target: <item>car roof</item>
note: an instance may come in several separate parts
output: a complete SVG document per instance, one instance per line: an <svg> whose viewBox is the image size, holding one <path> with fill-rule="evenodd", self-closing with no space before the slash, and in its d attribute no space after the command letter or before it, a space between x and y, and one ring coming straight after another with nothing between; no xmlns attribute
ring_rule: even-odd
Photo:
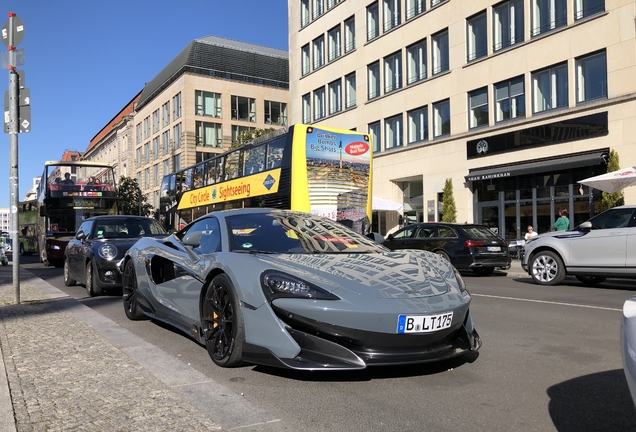
<svg viewBox="0 0 636 432"><path fill-rule="evenodd" d="M108 220L111 219L128 219L149 220L153 220L152 218L143 216L133 215L102 215L100 216L94 216L90 218L86 219L86 221Z"/></svg>

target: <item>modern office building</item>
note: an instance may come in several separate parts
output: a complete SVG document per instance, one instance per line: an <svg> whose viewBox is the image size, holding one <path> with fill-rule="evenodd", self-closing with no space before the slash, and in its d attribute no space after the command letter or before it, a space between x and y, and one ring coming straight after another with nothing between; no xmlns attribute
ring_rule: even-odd
<svg viewBox="0 0 636 432"><path fill-rule="evenodd" d="M134 107L140 96L141 91L127 103L91 140L87 148L82 157L83 160L95 162L109 163L113 166L115 178L118 181L121 176L128 177L132 175L133 169L131 164L133 151L134 119Z"/></svg>
<svg viewBox="0 0 636 432"><path fill-rule="evenodd" d="M530 223L544 233L556 218L561 207L569 210L572 227L590 217L601 193L579 185L579 180L605 172L608 151L616 150L623 166L636 165L636 75L635 1L620 0L339 0L292 0L288 2L290 54L291 122L323 124L369 132L373 138L374 195L404 204L407 221L438 221L442 213L441 194L446 180L452 178L458 221L485 223L507 238L519 238ZM398 218L380 217L376 229L383 233L397 226ZM625 191L626 203L636 203L636 187Z"/></svg>
<svg viewBox="0 0 636 432"><path fill-rule="evenodd" d="M247 130L284 127L288 125L289 75L287 51L213 36L209 36L193 41L144 87L137 102L134 115L135 133L133 141L134 151L134 174L149 202L157 209L159 205L159 189L163 175L174 172L228 150L239 134Z"/></svg>

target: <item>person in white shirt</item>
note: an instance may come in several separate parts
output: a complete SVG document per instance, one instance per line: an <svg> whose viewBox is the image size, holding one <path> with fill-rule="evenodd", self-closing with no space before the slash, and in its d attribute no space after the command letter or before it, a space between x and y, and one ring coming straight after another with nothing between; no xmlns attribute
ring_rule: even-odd
<svg viewBox="0 0 636 432"><path fill-rule="evenodd" d="M538 235L533 229L532 225L529 225L527 228L528 232L526 233L524 237L527 242L529 239Z"/></svg>

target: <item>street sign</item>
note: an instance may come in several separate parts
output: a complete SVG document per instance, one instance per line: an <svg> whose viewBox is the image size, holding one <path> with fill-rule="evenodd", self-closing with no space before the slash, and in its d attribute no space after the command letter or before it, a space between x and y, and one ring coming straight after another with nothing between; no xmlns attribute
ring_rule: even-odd
<svg viewBox="0 0 636 432"><path fill-rule="evenodd" d="M19 133L26 133L30 132L31 128L31 106L19 106ZM10 118L9 111L5 109L4 114L4 121L5 119L4 128L4 133L9 133L10 125Z"/></svg>
<svg viewBox="0 0 636 432"><path fill-rule="evenodd" d="M9 47L9 37L12 32L13 36L12 45L14 47L18 46L21 42L24 36L24 24L21 19L14 15L10 18L3 24L1 32L2 36L2 41L5 46Z"/></svg>
<svg viewBox="0 0 636 432"><path fill-rule="evenodd" d="M21 89L19 93L19 106L25 106L30 105L30 89L26 88L28 89ZM9 111L9 92L5 90L4 95L4 107L5 111Z"/></svg>
<svg viewBox="0 0 636 432"><path fill-rule="evenodd" d="M14 66L21 66L25 64L25 49L17 49L13 51L4 51L0 53L1 57L0 59L1 65L0 65L2 69L7 69L9 65ZM13 61L11 61L11 52L15 53L13 57Z"/></svg>

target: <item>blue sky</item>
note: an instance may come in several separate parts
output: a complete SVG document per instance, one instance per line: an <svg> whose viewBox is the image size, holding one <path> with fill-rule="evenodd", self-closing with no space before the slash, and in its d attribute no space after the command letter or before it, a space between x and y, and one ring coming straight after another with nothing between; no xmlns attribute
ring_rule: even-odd
<svg viewBox="0 0 636 432"><path fill-rule="evenodd" d="M41 176L45 160L59 160L66 149L84 151L93 137L166 65L193 39L213 35L288 50L287 21L287 0L182 0L178 2L163 0L116 0L102 1L50 0L11 0L0 2L2 24L8 19L8 12L13 12L24 22L25 34L18 48L25 50L25 64L17 68L25 71L25 86L31 90L32 132L19 134L19 195L20 201L32 185L33 177ZM9 207L9 134L4 134L0 148L0 196L0 207ZM5 69L0 75L0 91L8 90L8 73Z"/></svg>

